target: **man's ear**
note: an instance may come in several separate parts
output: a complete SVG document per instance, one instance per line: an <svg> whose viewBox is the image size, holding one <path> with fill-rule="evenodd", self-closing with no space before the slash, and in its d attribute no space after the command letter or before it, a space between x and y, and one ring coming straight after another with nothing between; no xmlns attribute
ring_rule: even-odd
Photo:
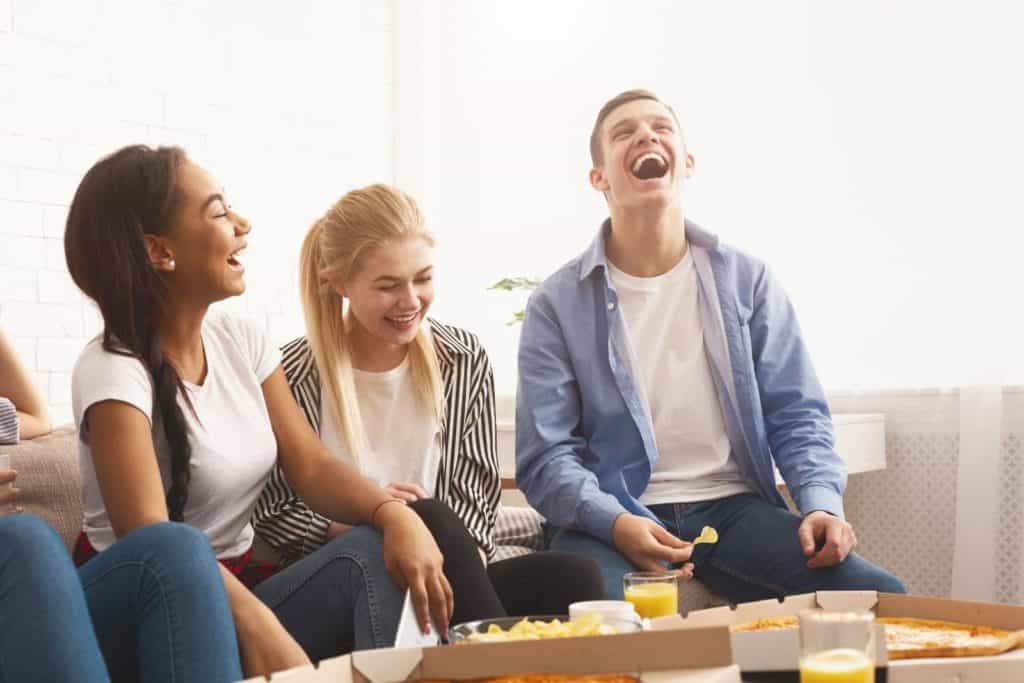
<svg viewBox="0 0 1024 683"><path fill-rule="evenodd" d="M689 179L695 171L695 159L693 155L687 151L685 159L685 178Z"/></svg>
<svg viewBox="0 0 1024 683"><path fill-rule="evenodd" d="M601 192L607 192L609 188L609 184L604 174L602 169L598 167L593 167L589 173L589 180L592 187Z"/></svg>
<svg viewBox="0 0 1024 683"><path fill-rule="evenodd" d="M146 234L144 238L147 254L150 262L154 269L164 272L172 272L177 268L172 250L164 238L156 235Z"/></svg>

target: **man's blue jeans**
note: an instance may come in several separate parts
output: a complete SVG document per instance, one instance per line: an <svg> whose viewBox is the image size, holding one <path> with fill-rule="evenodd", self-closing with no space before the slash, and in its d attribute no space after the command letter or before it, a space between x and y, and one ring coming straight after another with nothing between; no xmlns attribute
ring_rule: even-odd
<svg viewBox="0 0 1024 683"><path fill-rule="evenodd" d="M44 521L30 515L0 517L0 683L31 680L92 682L114 680L234 682L242 678L234 626L219 570L205 535L183 524L158 523L133 531L76 571L60 538Z"/></svg>
<svg viewBox="0 0 1024 683"><path fill-rule="evenodd" d="M906 593L903 583L890 573L852 552L840 565L817 569L809 569L796 533L802 518L753 494L742 494L708 502L657 505L650 508L671 533L684 540L691 540L698 536L705 525L714 527L719 533L718 544L696 546L691 560L695 566L695 575L712 591L733 604L821 590L874 590L896 593ZM576 553L590 557L601 565L607 596L611 599L623 599L622 575L636 568L612 547L598 539L578 531L556 530L551 538L550 549Z"/></svg>

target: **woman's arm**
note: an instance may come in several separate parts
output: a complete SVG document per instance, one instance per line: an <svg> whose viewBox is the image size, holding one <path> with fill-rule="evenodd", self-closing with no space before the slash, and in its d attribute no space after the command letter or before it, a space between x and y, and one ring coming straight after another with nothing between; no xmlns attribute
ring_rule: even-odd
<svg viewBox="0 0 1024 683"><path fill-rule="evenodd" d="M400 588L408 588L422 628L426 630L431 615L439 632L446 631L453 607L453 599L450 586L442 571L443 558L433 538L417 514L354 469L332 456L309 425L289 389L283 370L280 366L263 382L262 388L279 448L279 463L290 485L313 510L336 521L354 524L372 524L382 531L385 565Z"/></svg>
<svg viewBox="0 0 1024 683"><path fill-rule="evenodd" d="M109 400L93 404L85 413L83 425L87 419L92 457L104 505L116 535L120 538L134 529L154 523L169 520L148 418L136 407L119 401ZM272 612L228 571L221 565L221 571L238 635L244 670L247 676L268 675L273 671L310 663L302 649L286 631Z"/></svg>
<svg viewBox="0 0 1024 683"><path fill-rule="evenodd" d="M254 508L252 523L257 534L280 553L284 561L289 562L300 558L314 551L332 537L331 530L339 525L312 511L291 489L280 467L275 467Z"/></svg>
<svg viewBox="0 0 1024 683"><path fill-rule="evenodd" d="M20 426L20 436L25 440L48 433L51 429L50 421L46 404L41 394L35 387L27 370L19 360L8 337L0 329L0 395L11 400L15 406Z"/></svg>

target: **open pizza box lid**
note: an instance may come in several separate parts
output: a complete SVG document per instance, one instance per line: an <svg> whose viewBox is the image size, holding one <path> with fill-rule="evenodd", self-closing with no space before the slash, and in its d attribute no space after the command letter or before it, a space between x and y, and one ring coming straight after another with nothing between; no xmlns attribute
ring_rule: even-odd
<svg viewBox="0 0 1024 683"><path fill-rule="evenodd" d="M877 616L933 619L988 626L1010 630L1024 630L1024 607L899 595L869 591L839 591L813 593L787 597L782 601L770 600L690 612L686 617L675 616L652 619L652 628L657 630L701 628L744 623L766 617L797 615L801 610L818 607L831 610L872 609ZM1024 683L1024 650L1019 649L996 656L897 660L886 662L884 626L876 625L876 663L888 667L887 683L966 683L971 682ZM796 670L799 657L799 636L797 630L783 631L743 632L730 634L735 662L745 671L767 671Z"/></svg>
<svg viewBox="0 0 1024 683"><path fill-rule="evenodd" d="M275 674L270 680L274 683L397 683L401 681L470 679L528 673L590 674L617 673L635 675L644 683L741 683L738 667L733 664L728 631L721 627L690 629L683 639L673 631L643 632L591 637L416 648L367 650L321 662L319 668L305 667ZM264 679L256 678L245 683L254 683Z"/></svg>

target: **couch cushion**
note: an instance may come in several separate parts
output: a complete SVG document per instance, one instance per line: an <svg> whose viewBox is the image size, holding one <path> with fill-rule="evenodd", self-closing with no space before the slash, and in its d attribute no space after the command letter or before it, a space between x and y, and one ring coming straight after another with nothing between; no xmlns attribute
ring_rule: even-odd
<svg viewBox="0 0 1024 683"><path fill-rule="evenodd" d="M19 502L24 508L26 513L37 515L53 526L62 537L70 551L82 525L81 489L76 432L72 425L60 427L48 435L21 441L17 445L0 447L0 451L10 455L11 465L18 473L15 485L20 489Z"/></svg>
<svg viewBox="0 0 1024 683"><path fill-rule="evenodd" d="M499 505L493 536L498 554L502 553L502 546L518 546L541 551L545 546L543 527L544 518L533 507ZM506 553L505 557L515 556Z"/></svg>

